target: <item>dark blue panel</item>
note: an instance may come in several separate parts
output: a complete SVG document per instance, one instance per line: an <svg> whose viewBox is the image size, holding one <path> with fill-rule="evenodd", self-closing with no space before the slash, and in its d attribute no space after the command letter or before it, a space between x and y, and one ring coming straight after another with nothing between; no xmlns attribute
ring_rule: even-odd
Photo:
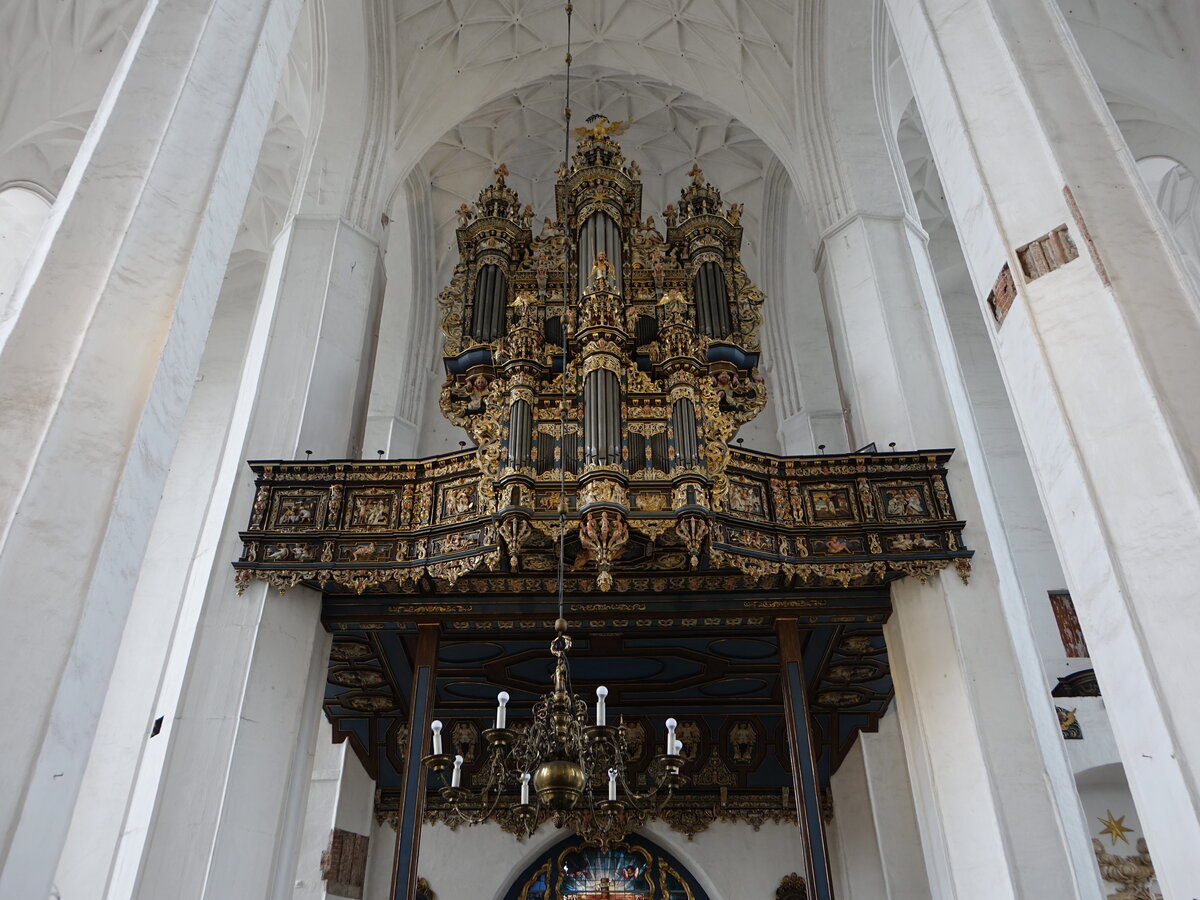
<svg viewBox="0 0 1200 900"><path fill-rule="evenodd" d="M438 657L439 663L452 664L462 664L479 663L491 660L503 655L504 649L500 644L488 642L479 642L475 643L460 643L444 645L439 650Z"/></svg>

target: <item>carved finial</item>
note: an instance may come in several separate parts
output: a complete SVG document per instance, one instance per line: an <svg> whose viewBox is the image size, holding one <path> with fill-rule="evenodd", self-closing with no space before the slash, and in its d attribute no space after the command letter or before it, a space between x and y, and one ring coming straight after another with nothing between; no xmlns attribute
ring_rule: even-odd
<svg viewBox="0 0 1200 900"><path fill-rule="evenodd" d="M575 129L576 136L581 139L587 138L600 139L622 133L628 128L628 122L620 121L611 122L607 117L599 114L594 114L585 121L593 124L589 127L582 127Z"/></svg>
<svg viewBox="0 0 1200 900"><path fill-rule="evenodd" d="M692 179L692 183L697 186L703 186L704 182L703 173L697 162L693 166L686 174Z"/></svg>
<svg viewBox="0 0 1200 900"><path fill-rule="evenodd" d="M501 163L494 171L494 175L496 176L496 184L499 186L505 186L505 178L509 173L508 167L505 163Z"/></svg>

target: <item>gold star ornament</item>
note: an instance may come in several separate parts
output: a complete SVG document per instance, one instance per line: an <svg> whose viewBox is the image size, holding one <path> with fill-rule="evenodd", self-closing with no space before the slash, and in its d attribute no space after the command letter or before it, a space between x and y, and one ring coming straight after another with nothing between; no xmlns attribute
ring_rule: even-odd
<svg viewBox="0 0 1200 900"><path fill-rule="evenodd" d="M1104 827L1099 833L1101 836L1106 834L1110 836L1112 845L1115 845L1118 839L1128 844L1129 842L1125 835L1135 829L1123 825L1125 816L1115 817L1110 810L1106 810L1107 814L1107 818L1096 817L1097 819Z"/></svg>

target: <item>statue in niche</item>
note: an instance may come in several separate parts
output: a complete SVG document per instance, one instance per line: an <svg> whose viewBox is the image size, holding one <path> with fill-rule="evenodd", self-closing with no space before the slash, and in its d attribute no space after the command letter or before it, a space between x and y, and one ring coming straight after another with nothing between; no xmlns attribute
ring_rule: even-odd
<svg viewBox="0 0 1200 900"><path fill-rule="evenodd" d="M591 286L597 288L606 288L615 277L615 267L608 259L605 251L601 250L596 256L591 269Z"/></svg>
<svg viewBox="0 0 1200 900"><path fill-rule="evenodd" d="M665 278L665 253L660 249L655 251L652 264L652 273L656 290L661 294L663 289L663 285Z"/></svg>
<svg viewBox="0 0 1200 900"><path fill-rule="evenodd" d="M694 762L698 758L702 737L700 727L695 721L686 720L680 722L676 732L678 741L682 742L681 755L690 762Z"/></svg>
<svg viewBox="0 0 1200 900"><path fill-rule="evenodd" d="M738 721L733 724L729 732L730 752L732 760L736 764L749 765L752 761L757 742L757 732L751 723L744 721Z"/></svg>
<svg viewBox="0 0 1200 900"><path fill-rule="evenodd" d="M628 757L630 761L638 761L642 756L646 740L646 731L644 725L637 720L626 722L622 719L621 726L624 730L626 743L628 750Z"/></svg>
<svg viewBox="0 0 1200 900"><path fill-rule="evenodd" d="M454 726L451 736L451 742L456 753L462 756L465 762L471 762L475 759L478 734L477 726L472 722L468 721L458 721Z"/></svg>
<svg viewBox="0 0 1200 900"><path fill-rule="evenodd" d="M448 377L445 387L449 389L449 396L459 400L466 400L465 415L477 415L483 413L486 407L486 399L489 389L489 383L486 377L482 375L477 375L473 377L468 376L460 385L453 376Z"/></svg>

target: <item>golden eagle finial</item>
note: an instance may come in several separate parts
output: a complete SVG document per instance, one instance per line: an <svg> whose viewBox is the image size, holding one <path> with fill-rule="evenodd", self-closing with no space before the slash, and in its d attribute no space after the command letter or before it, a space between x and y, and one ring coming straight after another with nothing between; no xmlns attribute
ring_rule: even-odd
<svg viewBox="0 0 1200 900"><path fill-rule="evenodd" d="M581 139L587 138L598 139L621 134L628 128L630 123L626 121L611 121L605 116L598 114L594 114L585 119L589 123L594 123L589 127L585 126L574 129L577 137Z"/></svg>

